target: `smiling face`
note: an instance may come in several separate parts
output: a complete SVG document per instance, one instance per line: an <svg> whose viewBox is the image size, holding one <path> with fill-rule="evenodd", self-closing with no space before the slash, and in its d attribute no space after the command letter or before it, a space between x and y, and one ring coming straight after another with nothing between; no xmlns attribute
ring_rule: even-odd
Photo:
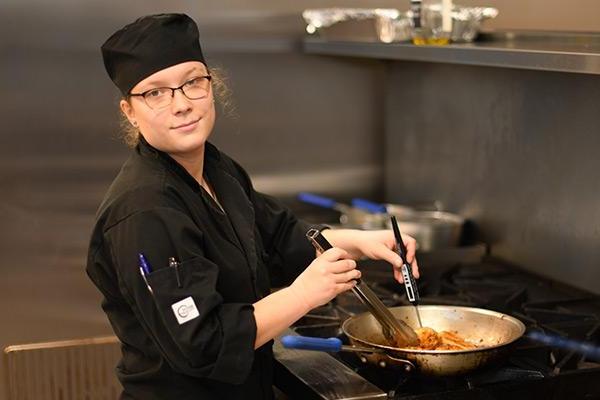
<svg viewBox="0 0 600 400"><path fill-rule="evenodd" d="M121 100L120 105L121 109L131 123L137 127L148 143L157 149L178 157L186 158L201 155L201 151L213 128L215 119L215 110L212 89L209 84L208 94L204 97L194 100L190 99L183 94L182 90L176 90L170 104L163 108L150 108L142 96L133 96L126 100ZM133 94L143 93L156 88L165 87L176 88L193 79L199 77L209 75L206 67L203 63L196 61L189 61L166 68L149 76L135 85L131 92Z"/></svg>

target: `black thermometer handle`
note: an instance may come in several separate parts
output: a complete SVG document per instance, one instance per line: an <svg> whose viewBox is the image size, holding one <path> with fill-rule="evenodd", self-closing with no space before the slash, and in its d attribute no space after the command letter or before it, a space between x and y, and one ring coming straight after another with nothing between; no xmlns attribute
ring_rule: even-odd
<svg viewBox="0 0 600 400"><path fill-rule="evenodd" d="M412 272L412 268L406 259L407 250L402 238L395 216L391 215L391 223L395 238L396 237L397 251L403 262L402 270L401 270L407 297L410 303L414 305L417 305L420 299L416 282Z"/></svg>

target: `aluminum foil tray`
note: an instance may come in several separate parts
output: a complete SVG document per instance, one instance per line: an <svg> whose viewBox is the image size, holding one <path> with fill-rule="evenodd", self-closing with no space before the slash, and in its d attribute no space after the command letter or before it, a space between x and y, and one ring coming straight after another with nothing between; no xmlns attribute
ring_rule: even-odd
<svg viewBox="0 0 600 400"><path fill-rule="evenodd" d="M353 8L325 8L321 9L308 9L303 12L303 17L307 24L307 33L315 35L331 40L360 41L378 41L388 43L397 41L396 32L398 23L402 21L408 21L407 16L402 16L399 10L395 9L375 9Z"/></svg>
<svg viewBox="0 0 600 400"><path fill-rule="evenodd" d="M328 40L371 42L382 42L386 43L410 41L412 37L412 12L402 12L396 9L337 8L322 8L320 9L306 9L302 15L307 25L306 30L308 34L318 36ZM488 7L466 7L455 5L452 12L453 26L451 37L452 42L470 42L474 40L479 32L482 22L487 19L495 18L499 12L496 8Z"/></svg>

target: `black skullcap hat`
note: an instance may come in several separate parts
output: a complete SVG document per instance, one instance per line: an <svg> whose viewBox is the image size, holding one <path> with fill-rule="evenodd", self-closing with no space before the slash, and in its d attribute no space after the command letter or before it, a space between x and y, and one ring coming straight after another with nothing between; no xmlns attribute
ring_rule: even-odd
<svg viewBox="0 0 600 400"><path fill-rule="evenodd" d="M171 66L188 61L200 61L206 65L199 42L199 33L196 23L188 16L184 14L158 14L143 17L115 32L101 47L104 63L109 76L124 95L128 94L133 87L142 80L156 72Z"/></svg>

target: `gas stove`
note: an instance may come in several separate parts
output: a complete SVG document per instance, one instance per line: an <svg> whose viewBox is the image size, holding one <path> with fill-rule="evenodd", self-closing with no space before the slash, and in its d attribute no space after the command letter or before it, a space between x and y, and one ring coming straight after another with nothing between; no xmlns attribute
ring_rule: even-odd
<svg viewBox="0 0 600 400"><path fill-rule="evenodd" d="M523 337L516 344L509 358L498 364L462 376L442 378L425 377L416 372L409 373L392 367L381 368L366 364L354 353L321 353L310 351L284 349L278 342L275 346L276 362L276 384L289 398L296 399L510 399L600 399L600 360L590 360L575 351L567 351ZM541 277L498 259L486 256L482 248L456 250L450 254L432 254L419 257L422 273L419 283L422 304L455 305L485 308L509 314L521 320L528 329L580 341L600 343L600 296ZM340 295L330 303L312 311L293 326L293 334L320 337L337 337L349 344L341 329L341 324L346 318L367 311L361 302L350 292ZM406 299L403 286L392 280L389 265L373 261L360 263L363 278L388 307L410 304Z"/></svg>

